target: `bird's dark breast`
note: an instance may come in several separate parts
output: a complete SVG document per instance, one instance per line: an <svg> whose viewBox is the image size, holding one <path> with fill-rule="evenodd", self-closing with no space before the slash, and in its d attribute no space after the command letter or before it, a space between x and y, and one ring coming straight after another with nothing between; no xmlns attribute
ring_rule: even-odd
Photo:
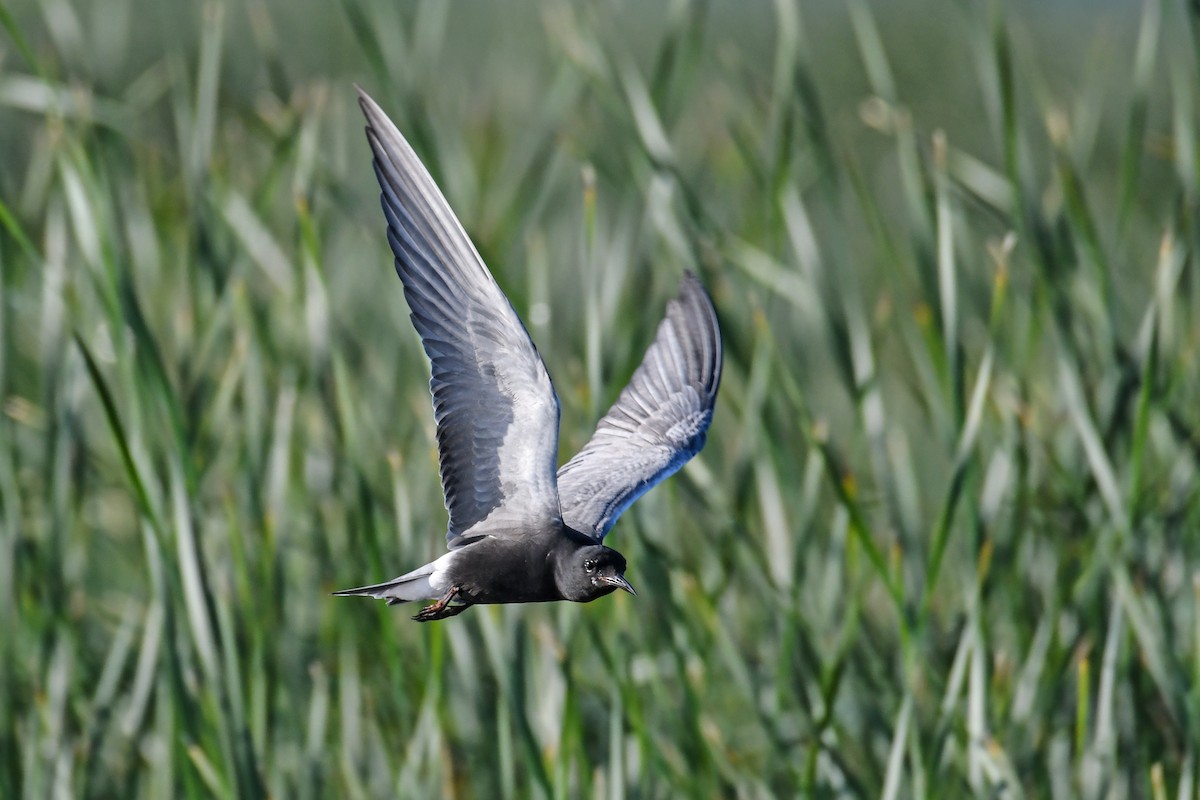
<svg viewBox="0 0 1200 800"><path fill-rule="evenodd" d="M471 603L482 604L544 602L563 599L555 583L549 543L541 546L536 537L489 537L463 548L456 556L447 577Z"/></svg>

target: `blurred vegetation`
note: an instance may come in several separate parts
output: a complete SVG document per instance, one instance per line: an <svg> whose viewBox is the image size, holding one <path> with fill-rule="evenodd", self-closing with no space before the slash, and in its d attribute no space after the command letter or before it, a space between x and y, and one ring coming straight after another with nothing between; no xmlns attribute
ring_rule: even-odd
<svg viewBox="0 0 1200 800"><path fill-rule="evenodd" d="M1195 797L1200 713L1200 369L1197 5L1179 0L1103 5L936 2L397 3L388 0L0 2L0 797L129 797ZM439 552L444 530L424 361L391 267L352 83L369 90L414 141L539 344L563 400L563 457L578 448L638 362L684 267L698 270L713 293L726 339L725 381L707 450L623 517L613 534L640 594L590 604L480 608L444 624L416 625L402 608L329 598L328 591L392 577Z"/></svg>

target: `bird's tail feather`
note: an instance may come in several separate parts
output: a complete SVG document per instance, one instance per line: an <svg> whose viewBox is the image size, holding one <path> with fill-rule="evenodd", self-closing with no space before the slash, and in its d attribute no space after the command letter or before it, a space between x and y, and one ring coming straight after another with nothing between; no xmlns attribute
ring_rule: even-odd
<svg viewBox="0 0 1200 800"><path fill-rule="evenodd" d="M411 601L433 599L436 593L432 591L429 578L432 572L432 564L426 566L387 582L332 592L337 596L367 596L378 599L384 599L390 605Z"/></svg>

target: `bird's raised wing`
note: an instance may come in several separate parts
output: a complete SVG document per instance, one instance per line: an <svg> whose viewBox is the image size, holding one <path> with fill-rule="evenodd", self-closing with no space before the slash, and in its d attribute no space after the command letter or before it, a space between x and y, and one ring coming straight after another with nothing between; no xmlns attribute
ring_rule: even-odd
<svg viewBox="0 0 1200 800"><path fill-rule="evenodd" d="M517 314L492 277L434 181L402 135L372 99L360 90L359 101L368 123L366 133L374 155L374 168L382 190L381 201L388 225L388 239L411 312L410 317L431 362L431 388L437 428L441 478L450 521L446 540L451 548L464 543L460 537L485 519L487 532L510 531L560 517L556 479L559 404L546 368Z"/></svg>
<svg viewBox="0 0 1200 800"><path fill-rule="evenodd" d="M722 346L717 320L711 302L697 278L689 271L684 278L678 296L668 303L666 315L639 367L584 448L558 471L558 481L563 521L569 526L601 541L622 512L645 492L676 471L703 447L712 416L722 368Z"/></svg>

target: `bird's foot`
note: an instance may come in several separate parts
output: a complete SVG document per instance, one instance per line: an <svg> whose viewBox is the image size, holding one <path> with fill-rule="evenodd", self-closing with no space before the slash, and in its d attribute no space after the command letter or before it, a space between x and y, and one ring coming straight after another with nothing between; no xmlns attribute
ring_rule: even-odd
<svg viewBox="0 0 1200 800"><path fill-rule="evenodd" d="M459 592L458 588L454 587L436 602L424 608L411 618L419 622L425 622L449 618L458 615L468 608L470 604L449 605Z"/></svg>

